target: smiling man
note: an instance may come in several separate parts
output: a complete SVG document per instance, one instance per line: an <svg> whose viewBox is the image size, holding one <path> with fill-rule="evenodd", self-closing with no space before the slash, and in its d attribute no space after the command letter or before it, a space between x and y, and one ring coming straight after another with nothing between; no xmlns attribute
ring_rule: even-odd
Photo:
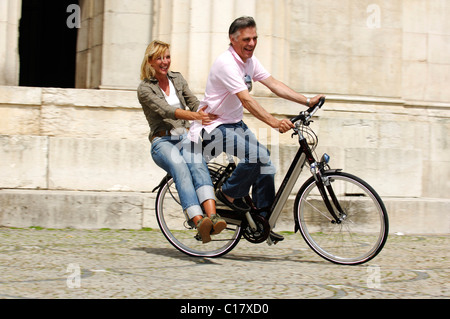
<svg viewBox="0 0 450 319"><path fill-rule="evenodd" d="M256 24L252 17L242 17L235 20L231 25L229 29L230 48L219 56L211 68L205 91L205 97L200 106L207 106L205 112L217 115L217 119L208 125L203 125L197 121L191 127L189 135L192 141L197 142L202 138L206 157L212 155L219 156L219 150L238 157L240 161L232 175L216 193L216 197L225 204L236 210L245 211L250 210L242 198L246 196L252 187L252 199L256 206L268 211L275 197L274 177L276 169L271 164L269 152L265 146L261 145L243 121L243 109L245 108L254 116L271 127L283 133L291 129L294 125L288 119L278 120L263 108L250 94L252 87L252 81L259 81L278 96L308 106L317 104L322 95L318 95L310 100L303 95L294 91L281 82L273 78L254 55L258 40ZM271 240L280 241L283 237L271 231ZM215 154L208 154L208 150L216 150Z"/></svg>

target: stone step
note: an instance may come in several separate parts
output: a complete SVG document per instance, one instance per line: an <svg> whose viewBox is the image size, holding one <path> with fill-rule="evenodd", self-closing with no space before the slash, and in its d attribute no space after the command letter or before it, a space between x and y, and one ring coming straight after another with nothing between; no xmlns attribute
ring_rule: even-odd
<svg viewBox="0 0 450 319"><path fill-rule="evenodd" d="M155 216L155 193L145 192L107 192L73 191L28 190L4 189L0 191L0 226L13 227L28 227L37 226L47 228L53 228L100 229L104 228L115 229L125 229L158 228ZM450 199L383 198L384 202L388 211L391 233L418 234L450 234L450 220L447 215L450 210ZM295 197L291 195L276 226L277 231L294 231L292 208Z"/></svg>

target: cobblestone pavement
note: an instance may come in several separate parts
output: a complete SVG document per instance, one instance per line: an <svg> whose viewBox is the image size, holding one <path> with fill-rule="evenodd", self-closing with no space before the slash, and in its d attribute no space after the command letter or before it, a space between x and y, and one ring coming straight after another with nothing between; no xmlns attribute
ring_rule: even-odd
<svg viewBox="0 0 450 319"><path fill-rule="evenodd" d="M449 272L449 252L450 236L403 236L391 235L383 251L372 262L357 266L342 266L333 264L322 259L309 249L299 234L285 233L286 240L270 247L266 243L254 245L242 240L234 250L224 257L212 259L193 258L180 253L168 243L158 230L127 231L123 230L76 230L22 229L0 228L0 298L8 299L25 298L137 298L250 299L260 298L275 299L311 298L322 299L357 298L450 299Z"/></svg>

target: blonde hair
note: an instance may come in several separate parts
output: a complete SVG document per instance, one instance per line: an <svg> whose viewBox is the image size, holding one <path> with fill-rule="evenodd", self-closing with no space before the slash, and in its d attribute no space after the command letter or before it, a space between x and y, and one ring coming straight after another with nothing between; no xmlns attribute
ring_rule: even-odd
<svg viewBox="0 0 450 319"><path fill-rule="evenodd" d="M141 80L148 79L154 77L155 71L149 62L155 58L163 56L166 50L170 49L170 44L157 40L153 40L147 47L141 66L140 76Z"/></svg>

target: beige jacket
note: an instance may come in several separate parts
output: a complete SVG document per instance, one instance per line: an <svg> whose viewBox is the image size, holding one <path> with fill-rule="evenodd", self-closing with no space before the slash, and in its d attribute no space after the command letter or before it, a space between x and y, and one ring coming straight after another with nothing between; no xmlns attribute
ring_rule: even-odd
<svg viewBox="0 0 450 319"><path fill-rule="evenodd" d="M140 84L137 91L138 98L150 127L149 139L151 140L154 134L157 132L168 130L169 131L175 128L189 128L190 124L187 120L175 119L175 108L171 106L167 103L163 93L160 88L156 78L144 79ZM186 81L181 73L169 71L168 76L174 86L182 107L184 109L188 109L192 111L197 111L199 105L199 101L196 97L190 90Z"/></svg>

